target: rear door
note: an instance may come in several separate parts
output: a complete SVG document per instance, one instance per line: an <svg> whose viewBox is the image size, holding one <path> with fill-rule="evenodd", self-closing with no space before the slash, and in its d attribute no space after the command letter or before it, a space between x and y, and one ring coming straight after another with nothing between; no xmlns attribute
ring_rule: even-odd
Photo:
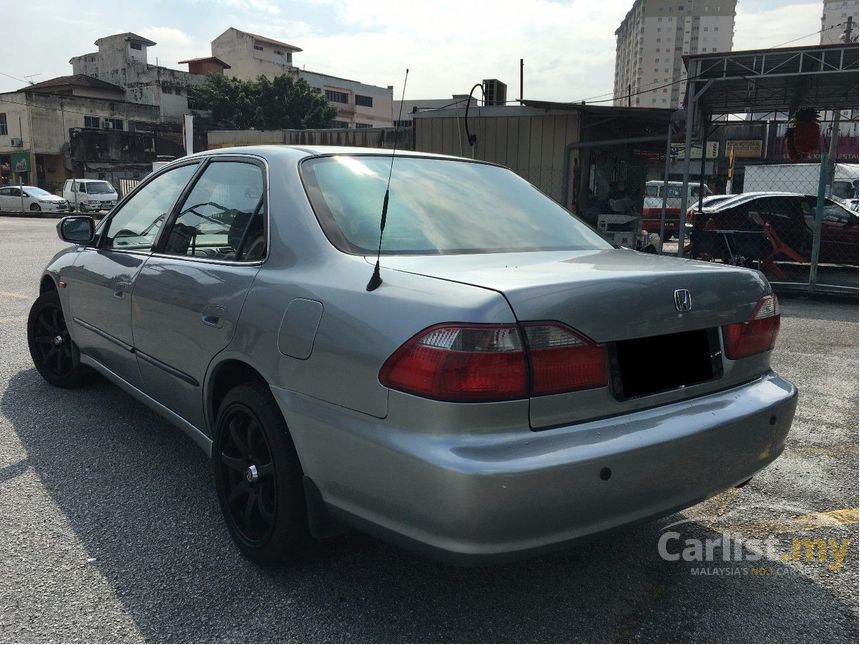
<svg viewBox="0 0 860 645"><path fill-rule="evenodd" d="M64 271L62 277L67 284L75 340L83 352L101 363L128 382L137 385L140 379L133 351L134 343L131 326L131 290L140 269L148 257L163 223L182 190L199 166L199 161L173 168L154 177L124 203L103 227L97 243L78 254L74 265Z"/></svg>
<svg viewBox="0 0 860 645"><path fill-rule="evenodd" d="M191 187L185 191L175 215L153 256L148 259L136 281L132 301L132 319L137 357L144 391L198 428L204 428L202 385L207 369L213 357L228 345L232 337L248 291L266 255L267 245L265 167L260 161L249 157L219 155L210 161Z"/></svg>

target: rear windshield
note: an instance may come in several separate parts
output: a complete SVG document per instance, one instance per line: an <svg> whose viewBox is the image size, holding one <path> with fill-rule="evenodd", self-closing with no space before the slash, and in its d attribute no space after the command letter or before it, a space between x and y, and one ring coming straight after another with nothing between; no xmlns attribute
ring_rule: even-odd
<svg viewBox="0 0 860 645"><path fill-rule="evenodd" d="M396 157L391 182L390 199L382 251L389 254L436 254L603 249L613 247L588 226L511 171L493 165L441 159ZM376 252L382 207L391 156L337 155L306 160L302 165L302 174L312 206L328 238L337 248L348 253L369 254Z"/></svg>

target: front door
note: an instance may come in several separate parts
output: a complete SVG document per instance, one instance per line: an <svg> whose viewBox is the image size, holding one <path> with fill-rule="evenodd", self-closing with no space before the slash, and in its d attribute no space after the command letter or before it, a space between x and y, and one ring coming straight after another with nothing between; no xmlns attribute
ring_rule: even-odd
<svg viewBox="0 0 860 645"><path fill-rule="evenodd" d="M79 253L73 266L65 270L61 276L68 289L73 336L81 351L134 385L139 384L139 373L133 352L134 342L131 325L131 292L136 278L149 255L166 216L199 164L193 163L172 169L155 177L136 192L105 224L96 243Z"/></svg>
<svg viewBox="0 0 860 645"><path fill-rule="evenodd" d="M205 429L202 383L212 358L230 343L248 291L266 254L264 167L250 158L219 156L209 162L182 203L154 253L146 262L135 283L132 301L132 322L142 390L200 429Z"/></svg>

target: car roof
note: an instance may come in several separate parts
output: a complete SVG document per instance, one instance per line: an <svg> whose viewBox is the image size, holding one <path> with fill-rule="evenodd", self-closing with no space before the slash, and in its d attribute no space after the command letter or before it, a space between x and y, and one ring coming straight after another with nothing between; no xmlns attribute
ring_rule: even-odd
<svg viewBox="0 0 860 645"><path fill-rule="evenodd" d="M263 157L284 156L304 158L318 156L343 154L360 155L379 155L384 156L391 155L393 151L398 157L412 157L450 159L455 159L469 161L481 161L469 158L399 149L362 147L313 145L276 145L267 145L227 147L195 153L193 157L223 154L249 154Z"/></svg>
<svg viewBox="0 0 860 645"><path fill-rule="evenodd" d="M734 195L730 198L716 204L709 210L716 211L724 210L759 198L768 197L807 197L807 195L801 193L785 192L776 192L760 191L756 192L742 193Z"/></svg>
<svg viewBox="0 0 860 645"><path fill-rule="evenodd" d="M99 182L108 183L108 180L104 179L103 179L81 178L83 179L73 179L68 181L75 181L78 183L82 183Z"/></svg>

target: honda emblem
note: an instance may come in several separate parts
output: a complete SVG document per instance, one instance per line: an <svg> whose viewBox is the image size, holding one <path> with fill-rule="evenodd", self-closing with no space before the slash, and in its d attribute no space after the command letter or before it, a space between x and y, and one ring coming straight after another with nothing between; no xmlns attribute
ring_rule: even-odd
<svg viewBox="0 0 860 645"><path fill-rule="evenodd" d="M674 291L674 303L677 311L682 312L690 311L692 308L692 299L689 290L685 289L678 289Z"/></svg>

